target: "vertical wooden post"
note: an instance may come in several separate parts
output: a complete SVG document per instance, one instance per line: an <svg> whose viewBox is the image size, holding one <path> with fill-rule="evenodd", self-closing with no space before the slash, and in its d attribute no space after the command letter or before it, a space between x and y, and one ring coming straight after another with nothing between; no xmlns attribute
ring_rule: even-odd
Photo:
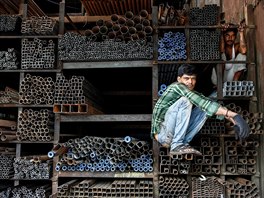
<svg viewBox="0 0 264 198"><path fill-rule="evenodd" d="M65 8L65 0L63 0L60 2L59 13L59 34L62 35L64 34L64 24Z"/></svg>

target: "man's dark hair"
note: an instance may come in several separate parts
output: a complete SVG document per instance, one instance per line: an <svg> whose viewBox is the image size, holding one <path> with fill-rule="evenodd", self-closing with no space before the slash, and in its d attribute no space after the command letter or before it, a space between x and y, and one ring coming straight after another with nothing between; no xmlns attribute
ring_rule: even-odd
<svg viewBox="0 0 264 198"><path fill-rule="evenodd" d="M231 26L236 26L234 24L230 23L228 23L230 24L228 25L232 27L228 28L224 31L222 32L225 34L228 32L234 32L235 34L236 35L237 35L238 29L234 27Z"/></svg>
<svg viewBox="0 0 264 198"><path fill-rule="evenodd" d="M189 75L197 75L197 71L195 66L194 65L186 64L182 64L178 69L178 76L180 76L180 77L184 75L184 74Z"/></svg>

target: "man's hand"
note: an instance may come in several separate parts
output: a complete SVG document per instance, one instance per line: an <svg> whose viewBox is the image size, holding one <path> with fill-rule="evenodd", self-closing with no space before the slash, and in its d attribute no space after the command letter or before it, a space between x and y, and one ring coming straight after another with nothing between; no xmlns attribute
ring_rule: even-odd
<svg viewBox="0 0 264 198"><path fill-rule="evenodd" d="M248 125L244 119L243 119L241 115L238 114L234 116L233 119L235 123L234 127L236 138L237 139L238 139L242 142L244 140L249 136L250 130Z"/></svg>
<svg viewBox="0 0 264 198"><path fill-rule="evenodd" d="M238 28L238 32L242 33L241 32L243 33L246 25L245 22L241 22Z"/></svg>

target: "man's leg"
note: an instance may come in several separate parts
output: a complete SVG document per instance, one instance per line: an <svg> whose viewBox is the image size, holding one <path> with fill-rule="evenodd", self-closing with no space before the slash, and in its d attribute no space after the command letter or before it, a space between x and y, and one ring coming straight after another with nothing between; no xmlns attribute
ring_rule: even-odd
<svg viewBox="0 0 264 198"><path fill-rule="evenodd" d="M206 112L202 111L199 107L195 107L192 111L190 119L189 124L184 141L185 144L189 144L189 143L193 138L200 130L206 121L208 117L207 118Z"/></svg>
<svg viewBox="0 0 264 198"><path fill-rule="evenodd" d="M158 142L167 147L171 147L171 150L175 149L178 146L183 145L183 143L189 123L190 118L192 110L192 104L186 97L182 97L172 105L168 110L165 115L165 118L161 125L160 132L158 135Z"/></svg>

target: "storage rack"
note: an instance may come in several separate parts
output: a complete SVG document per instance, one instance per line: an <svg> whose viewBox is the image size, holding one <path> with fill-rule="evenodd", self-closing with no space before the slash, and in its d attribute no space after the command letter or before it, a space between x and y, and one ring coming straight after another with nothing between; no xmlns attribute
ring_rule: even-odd
<svg viewBox="0 0 264 198"><path fill-rule="evenodd" d="M158 98L159 76L159 66L185 63L196 64L213 63L211 64L226 63L223 61L191 61L187 59L186 61L157 61L157 44L158 36L157 31L154 35L154 61L120 61L109 64L109 62L80 62L76 63L70 62L63 62L61 68L58 60L57 69L49 70L28 70L0 71L17 75L19 75L20 83L26 73L51 73L57 75L64 71L76 69L83 69L87 70L92 69L127 68L149 68L152 78L152 97L153 105L155 104ZM52 182L52 194L56 195L59 184L59 180L62 178L124 178L142 178L151 179L153 182L153 197L159 197L160 161L160 148L157 142L153 140L154 168L153 173L142 174L122 173L115 172L107 173L92 173L88 172L84 173L68 172L60 172L52 171L53 177L51 178ZM151 118L151 114L129 114L89 115L75 115L55 114L55 125L54 140L46 144L56 144L60 143L61 127L64 123L108 122L120 123L132 123L137 122L150 124ZM152 22L153 26L156 31L163 30L182 29L186 34L189 39L189 30L193 28L221 28L218 26L178 26L174 27L158 26L157 17L157 6L152 6ZM26 36L22 35L16 36L1 36L2 39L19 39L17 40L28 38L58 39L64 32L64 20L65 4L63 1L60 5L59 36ZM248 79L255 82L254 53L250 51L248 58L247 64L249 64L248 71ZM4 105L2 107L18 109L18 115L25 108L51 108L54 106L46 105ZM248 25L249 31L247 40L254 38L249 36L253 34L253 8L249 5L248 14L249 18ZM257 98L254 96L248 101L249 105L249 110L252 112L257 112ZM20 157L22 149L20 145L33 142L24 142L14 141L9 143L13 143L16 144L16 157ZM225 101L226 99L222 97L222 83L220 79L218 85L219 100ZM224 165L222 165L220 176L223 180L226 176L234 174L225 173L224 169ZM259 168L252 179L255 183L259 184ZM225 142L225 138L230 136L219 136L219 140L222 144ZM54 168L58 161L58 156L53 159L53 166ZM186 177L189 184L191 184L191 174ZM220 67L218 69L218 79L222 76ZM19 180L15 180L15 185L19 184ZM255 42L249 42L251 45ZM42 143L40 142L34 142L35 143Z"/></svg>

